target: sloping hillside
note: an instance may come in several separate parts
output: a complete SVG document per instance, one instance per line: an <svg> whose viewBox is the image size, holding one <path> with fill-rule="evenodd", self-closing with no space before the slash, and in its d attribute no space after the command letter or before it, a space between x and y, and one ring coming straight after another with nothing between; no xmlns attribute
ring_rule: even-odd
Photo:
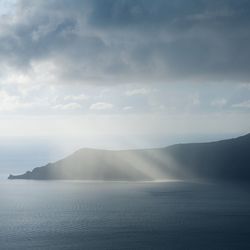
<svg viewBox="0 0 250 250"><path fill-rule="evenodd" d="M67 157L61 160L42 167L36 168L21 175L14 176L10 174L9 179L72 179L95 180L126 180L130 181L143 180L176 179L197 179L246 181L250 180L250 134L236 138L216 142L202 143L180 144L158 149L132 150L112 151L108 150L82 149Z"/></svg>

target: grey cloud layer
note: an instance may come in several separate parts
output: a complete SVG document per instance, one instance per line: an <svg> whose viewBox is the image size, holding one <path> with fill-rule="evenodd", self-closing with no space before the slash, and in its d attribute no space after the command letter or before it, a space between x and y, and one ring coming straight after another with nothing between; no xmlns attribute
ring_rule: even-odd
<svg viewBox="0 0 250 250"><path fill-rule="evenodd" d="M125 81L176 81L186 79L212 81L216 80L237 81L250 81L250 2L246 0L189 0L153 0L63 0L58 1L52 0L44 1L18 0L16 15L5 17L0 23L0 65L26 70L30 69L34 63L42 61L52 61L56 66L55 75L59 82L109 82L113 83Z"/></svg>

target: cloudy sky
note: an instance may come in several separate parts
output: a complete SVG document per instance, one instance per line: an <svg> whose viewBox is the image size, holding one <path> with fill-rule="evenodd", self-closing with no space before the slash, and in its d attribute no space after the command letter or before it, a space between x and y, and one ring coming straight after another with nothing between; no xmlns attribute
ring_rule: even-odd
<svg viewBox="0 0 250 250"><path fill-rule="evenodd" d="M0 0L0 136L66 136L96 138L110 138L115 136L125 141L138 138L160 138L177 135L209 135L230 134L239 135L250 131L250 2L246 0L153 0L25 0Z"/></svg>

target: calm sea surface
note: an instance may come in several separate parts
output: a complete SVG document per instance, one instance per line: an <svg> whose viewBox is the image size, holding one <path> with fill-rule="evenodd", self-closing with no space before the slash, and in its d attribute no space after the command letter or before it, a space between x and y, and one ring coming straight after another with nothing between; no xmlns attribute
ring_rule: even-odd
<svg viewBox="0 0 250 250"><path fill-rule="evenodd" d="M88 249L92 250L99 249L105 250L118 249L190 249L250 249L250 195L247 189L238 189L209 184L199 184L178 182L156 183L109 183L95 182L91 183L72 181L0 181L0 250L23 249Z"/></svg>

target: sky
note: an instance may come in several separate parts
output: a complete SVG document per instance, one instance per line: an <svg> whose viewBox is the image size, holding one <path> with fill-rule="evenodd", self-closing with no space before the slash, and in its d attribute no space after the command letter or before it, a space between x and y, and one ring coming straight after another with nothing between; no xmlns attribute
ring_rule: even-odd
<svg viewBox="0 0 250 250"><path fill-rule="evenodd" d="M0 0L0 137L61 138L66 138L64 144L70 138L84 141L84 146L99 147L118 147L154 146L189 140L204 140L248 133L250 129L250 3L246 0L153 0L35 0Z"/></svg>

